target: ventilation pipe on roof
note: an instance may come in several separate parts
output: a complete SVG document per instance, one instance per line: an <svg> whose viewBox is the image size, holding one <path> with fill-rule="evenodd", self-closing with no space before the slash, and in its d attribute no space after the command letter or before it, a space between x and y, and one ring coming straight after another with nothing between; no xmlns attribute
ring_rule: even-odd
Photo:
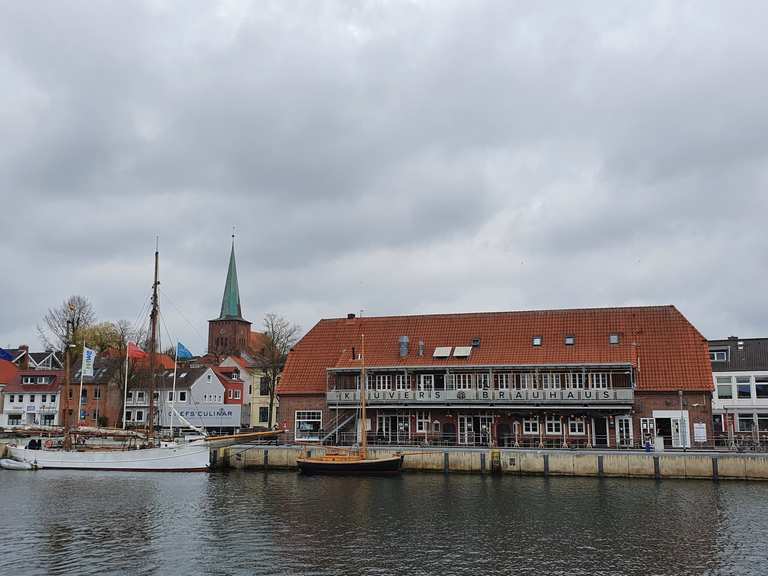
<svg viewBox="0 0 768 576"><path fill-rule="evenodd" d="M409 337L404 335L399 337L399 353L401 358L406 357L409 351Z"/></svg>
<svg viewBox="0 0 768 576"><path fill-rule="evenodd" d="M424 355L424 351L425 345L423 340L419 340L418 350L418 354L419 356L423 356Z"/></svg>

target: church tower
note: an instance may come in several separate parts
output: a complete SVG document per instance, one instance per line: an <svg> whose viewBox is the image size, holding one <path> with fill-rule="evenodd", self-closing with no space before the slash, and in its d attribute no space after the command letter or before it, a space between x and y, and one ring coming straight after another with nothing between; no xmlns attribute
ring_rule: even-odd
<svg viewBox="0 0 768 576"><path fill-rule="evenodd" d="M234 248L234 235L233 233L231 250L225 287L221 307L220 316L216 319L209 321L208 352L217 355L242 355L248 348L251 323L243 318L240 300Z"/></svg>

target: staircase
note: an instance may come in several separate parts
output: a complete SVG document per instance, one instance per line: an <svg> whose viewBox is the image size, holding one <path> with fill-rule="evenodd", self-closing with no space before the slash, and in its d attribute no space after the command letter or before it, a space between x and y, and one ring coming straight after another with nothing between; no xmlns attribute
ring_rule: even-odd
<svg viewBox="0 0 768 576"><path fill-rule="evenodd" d="M321 443L325 443L333 436L356 417L356 410L346 410L342 411L339 411L337 415L325 426L321 435Z"/></svg>

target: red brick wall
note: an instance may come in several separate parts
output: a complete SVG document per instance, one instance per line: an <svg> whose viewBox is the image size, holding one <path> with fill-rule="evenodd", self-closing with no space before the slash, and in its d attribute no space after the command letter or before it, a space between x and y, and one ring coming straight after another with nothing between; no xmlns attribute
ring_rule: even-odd
<svg viewBox="0 0 768 576"><path fill-rule="evenodd" d="M294 419L296 411L305 410L322 410L323 414L322 419L323 428L327 427L327 425L335 416L327 406L325 394L305 395L288 395L282 394L279 399L279 405L277 411L277 422L281 427L285 425L290 434L291 440L294 432Z"/></svg>
<svg viewBox="0 0 768 576"><path fill-rule="evenodd" d="M640 419L653 417L653 410L670 410L674 411L680 409L680 398L677 392L668 393L635 391L635 396L633 420L633 433L635 438L639 438L641 432ZM696 446L693 440L693 423L702 423L706 424L708 444L713 440L711 396L711 392L683 392L683 410L687 410L690 422L688 433L692 446Z"/></svg>
<svg viewBox="0 0 768 576"><path fill-rule="evenodd" d="M230 354L238 355L247 349L249 341L250 329L251 324L245 321L231 320L211 320L209 324L208 352L214 354L219 354L223 355ZM223 337L227 339L226 345L222 341Z"/></svg>

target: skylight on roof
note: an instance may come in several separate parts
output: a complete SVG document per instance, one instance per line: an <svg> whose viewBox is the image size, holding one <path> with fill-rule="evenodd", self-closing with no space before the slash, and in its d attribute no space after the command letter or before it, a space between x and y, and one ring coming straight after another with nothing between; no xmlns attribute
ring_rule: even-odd
<svg viewBox="0 0 768 576"><path fill-rule="evenodd" d="M470 356L472 348L471 346L458 346L454 348L453 357L465 358Z"/></svg>
<svg viewBox="0 0 768 576"><path fill-rule="evenodd" d="M446 358L450 357L451 353L452 347L448 346L449 347L436 347L433 353L433 358Z"/></svg>

